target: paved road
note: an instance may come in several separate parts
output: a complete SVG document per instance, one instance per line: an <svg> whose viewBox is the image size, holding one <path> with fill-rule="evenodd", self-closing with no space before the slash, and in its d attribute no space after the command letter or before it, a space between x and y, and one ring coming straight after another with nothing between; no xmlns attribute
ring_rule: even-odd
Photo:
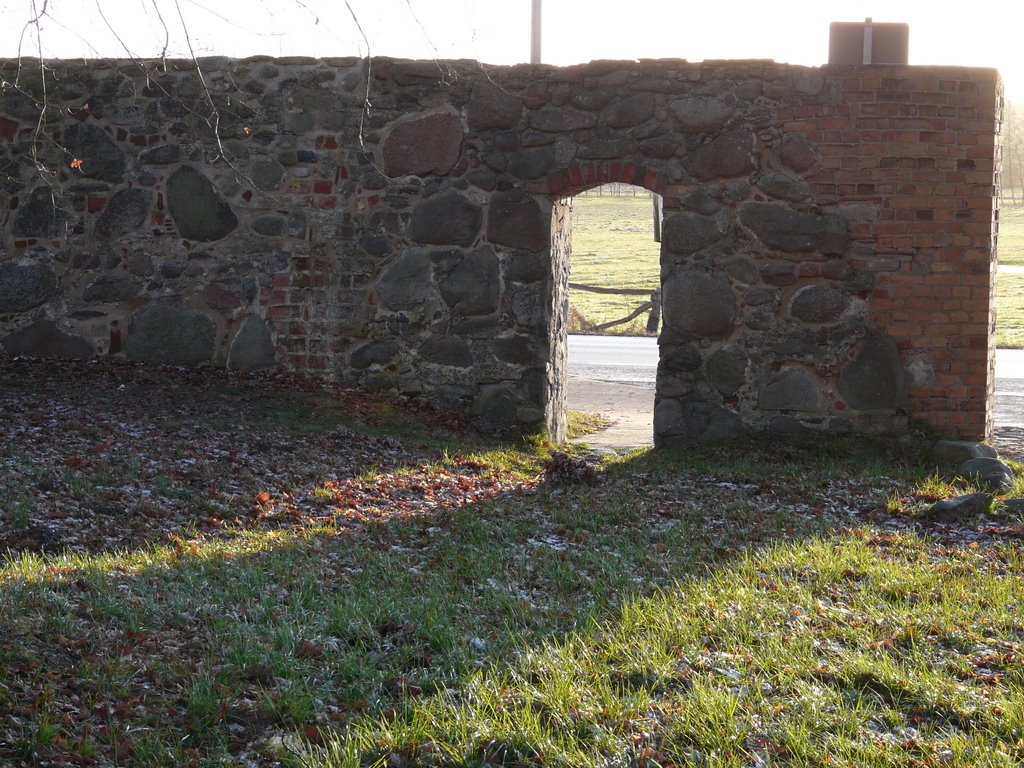
<svg viewBox="0 0 1024 768"><path fill-rule="evenodd" d="M616 446L649 444L658 353L656 338L570 335L568 340L570 377L568 393L570 409L604 413L619 417L618 434L615 427L607 431L609 444ZM998 427L1024 430L1024 350L999 349L996 358L996 397L993 420Z"/></svg>

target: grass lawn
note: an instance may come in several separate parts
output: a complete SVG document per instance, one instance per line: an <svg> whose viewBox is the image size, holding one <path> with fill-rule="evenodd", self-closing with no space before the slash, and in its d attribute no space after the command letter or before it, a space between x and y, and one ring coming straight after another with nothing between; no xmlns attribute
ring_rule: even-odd
<svg viewBox="0 0 1024 768"><path fill-rule="evenodd" d="M106 362L54 364L0 361L0 409L7 438L0 450L0 764L15 766L486 766L1018 765L1024 758L1023 524L1004 508L955 524L932 522L921 512L933 499L962 490L937 477L923 446L816 439L812 445L765 442L594 459L552 458L542 441L497 444L475 437L447 415L337 387L208 371L197 373Z"/></svg>
<svg viewBox="0 0 1024 768"><path fill-rule="evenodd" d="M1024 205L1011 205L1004 203L1000 207L999 216L1000 225L999 232L998 251L999 263L1003 265L1024 266Z"/></svg>
<svg viewBox="0 0 1024 768"><path fill-rule="evenodd" d="M653 240L653 218L650 194L642 189L636 195L598 196L594 193L575 197L573 203L573 244L570 280L577 283L614 288L640 288L654 290L660 286L660 244ZM637 296L610 296L570 290L570 307L590 323L598 324L626 317L647 299ZM614 327L607 332L612 334L645 335L646 314L628 324ZM582 325L577 317L574 330Z"/></svg>
<svg viewBox="0 0 1024 768"><path fill-rule="evenodd" d="M998 274L996 293L996 332L997 346L1001 348L1024 348L1024 273L1016 274Z"/></svg>

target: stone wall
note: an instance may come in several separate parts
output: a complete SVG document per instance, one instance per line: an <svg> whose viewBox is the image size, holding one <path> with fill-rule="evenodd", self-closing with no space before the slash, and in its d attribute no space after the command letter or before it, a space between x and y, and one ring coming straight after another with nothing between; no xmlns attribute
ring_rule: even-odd
<svg viewBox="0 0 1024 768"><path fill-rule="evenodd" d="M596 62L575 67L484 67L472 62L259 58L201 60L202 79L191 62L48 63L45 105L38 71L0 61L0 345L6 354L117 355L152 363L225 365L241 371L277 367L420 395L462 409L487 428L548 428L557 437L564 433L566 297L571 245L570 196L605 181L631 182L664 195L663 284L665 316L654 423L659 444L734 437L744 431L849 430L901 431L914 416L953 436L987 435L993 377L991 339L1001 87L995 71L903 66L804 68L766 62Z"/></svg>

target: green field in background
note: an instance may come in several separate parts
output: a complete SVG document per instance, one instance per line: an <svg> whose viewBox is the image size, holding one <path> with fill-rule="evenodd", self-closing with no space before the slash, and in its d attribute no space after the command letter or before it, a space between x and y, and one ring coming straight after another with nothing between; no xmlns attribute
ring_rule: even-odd
<svg viewBox="0 0 1024 768"><path fill-rule="evenodd" d="M660 264L660 244L654 241L651 194L639 189L636 195L598 196L594 193L577 196L572 203L573 244L570 280L577 283L612 288L641 288L653 290L659 286ZM591 323L598 324L627 316L646 299L635 296L609 296L570 290L570 307ZM627 326L615 326L609 333L634 335L645 333L646 313ZM572 323L572 330L580 330L580 325Z"/></svg>
<svg viewBox="0 0 1024 768"><path fill-rule="evenodd" d="M1003 203L999 213L1000 222L998 248L999 264L1004 265L1024 266L1024 205L1008 205Z"/></svg>
<svg viewBox="0 0 1024 768"><path fill-rule="evenodd" d="M1005 271L997 274L996 305L996 332L997 346L1001 347L1024 348L1024 273L1010 273ZM1000 226L998 246L998 258L1000 267L1024 267L1024 205L1003 205L1000 210Z"/></svg>

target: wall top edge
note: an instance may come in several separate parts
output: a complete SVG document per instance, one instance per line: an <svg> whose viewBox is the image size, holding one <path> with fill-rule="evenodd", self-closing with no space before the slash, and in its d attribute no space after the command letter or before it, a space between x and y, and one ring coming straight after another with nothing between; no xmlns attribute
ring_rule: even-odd
<svg viewBox="0 0 1024 768"><path fill-rule="evenodd" d="M867 73L886 76L913 75L931 75L983 81L1002 79L995 68L954 65L879 64L875 65L846 65L826 64L814 66L778 62L772 59L713 59L690 61L684 58L668 58L629 60L596 59L589 62L563 66L531 64L494 65L471 59L429 60L375 56L369 59L371 66L411 66L428 68L485 69L490 72L518 72L531 71L551 73L591 73L596 70L605 73L609 70L644 70L663 67L712 68L743 68L768 66L797 71L820 71L845 75ZM194 70L197 64L205 71L259 63L270 63L286 66L323 66L341 68L364 66L367 58L353 56L321 57L256 55L247 57L206 56L195 59L149 58L122 59L94 58L44 59L42 64L49 69L87 67L98 69L114 69L124 71L181 71ZM0 68L21 67L38 70L40 60L29 57L0 57Z"/></svg>

